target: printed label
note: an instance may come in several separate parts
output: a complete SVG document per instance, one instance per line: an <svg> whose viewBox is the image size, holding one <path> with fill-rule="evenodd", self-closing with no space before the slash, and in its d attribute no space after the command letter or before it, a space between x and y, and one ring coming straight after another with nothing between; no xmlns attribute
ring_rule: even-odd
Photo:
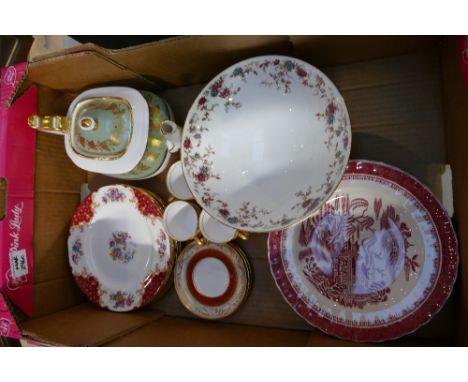
<svg viewBox="0 0 468 382"><path fill-rule="evenodd" d="M11 271L13 279L19 278L28 274L28 266L27 261L26 250L19 248L20 244L21 231L22 225L22 215L24 207L24 203L20 202L15 205L11 210L11 215L12 217L9 221L9 226L10 232L9 234L11 242L10 241L9 255Z"/></svg>
<svg viewBox="0 0 468 382"><path fill-rule="evenodd" d="M11 268L12 278L15 279L19 278L28 274L28 270L26 250L22 248L22 250L10 252L10 264Z"/></svg>

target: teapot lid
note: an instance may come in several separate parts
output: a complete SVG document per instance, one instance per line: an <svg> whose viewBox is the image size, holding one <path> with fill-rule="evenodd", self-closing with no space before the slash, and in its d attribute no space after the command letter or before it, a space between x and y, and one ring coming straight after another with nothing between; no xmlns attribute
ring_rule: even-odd
<svg viewBox="0 0 468 382"><path fill-rule="evenodd" d="M74 163L82 169L93 172L112 174L120 174L130 171L138 164L144 153L148 137L149 119L149 112L147 103L141 93L134 89L126 87L104 87L89 90L82 93L73 101L68 110L67 116L69 120L69 133L65 137L65 144L67 153Z"/></svg>
<svg viewBox="0 0 468 382"><path fill-rule="evenodd" d="M84 157L100 160L107 160L119 158L126 152L131 140L133 128L133 115L131 106L126 99L110 96L108 97L91 97L83 99L77 103L71 114L70 123L70 142L73 149L76 153Z"/></svg>

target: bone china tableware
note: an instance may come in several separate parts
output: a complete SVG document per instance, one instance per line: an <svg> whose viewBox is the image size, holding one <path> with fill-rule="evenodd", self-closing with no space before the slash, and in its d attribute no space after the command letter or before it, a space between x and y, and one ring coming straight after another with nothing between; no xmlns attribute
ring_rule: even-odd
<svg viewBox="0 0 468 382"><path fill-rule="evenodd" d="M73 216L68 241L69 262L74 277L79 287L93 303L113 311L129 311L145 305L158 297L168 284L174 262L174 244L164 229L162 221L162 211L159 205L143 191L127 186L116 185L103 187L89 195L80 205Z"/></svg>
<svg viewBox="0 0 468 382"><path fill-rule="evenodd" d="M70 105L66 116L30 116L28 122L30 126L39 130L64 135L66 152L72 161L79 167L87 171L106 174L119 178L128 180L149 178L162 172L169 163L170 155L166 142L160 130L162 123L172 119L172 113L166 102L151 92L141 91L126 87L104 87L87 90L76 97Z"/></svg>
<svg viewBox="0 0 468 382"><path fill-rule="evenodd" d="M251 284L251 269L247 259L240 249L232 244L221 244L209 243L202 245L191 243L180 253L177 259L174 272L174 283L178 297L185 307L194 314L204 319L221 319L233 313L240 307L247 297Z"/></svg>
<svg viewBox="0 0 468 382"><path fill-rule="evenodd" d="M310 64L297 59L280 56L263 56L243 61L228 68L206 85L190 108L182 133L181 156L186 180L197 202L213 217L234 228L251 232L267 232L280 229L304 219L312 214L330 196L342 177L349 157L351 138L350 123L345 103L336 87L324 74Z"/></svg>
<svg viewBox="0 0 468 382"><path fill-rule="evenodd" d="M199 235L198 217L200 212L200 208L196 204L185 201L176 200L168 205L165 209L163 217L163 224L168 235L173 239L180 242L194 239L201 245L202 241Z"/></svg>
<svg viewBox="0 0 468 382"><path fill-rule="evenodd" d="M178 161L169 168L166 178L166 185L170 193L176 198L180 200L189 200L194 198L186 182L185 177L183 173L182 165L181 161Z"/></svg>
<svg viewBox="0 0 468 382"><path fill-rule="evenodd" d="M220 222L216 219L210 216L206 211L202 211L199 216L199 227L200 231L205 239L211 242L216 243L226 243L231 241L239 237L244 240L246 240L249 238L249 234L235 229Z"/></svg>
<svg viewBox="0 0 468 382"><path fill-rule="evenodd" d="M311 324L324 331L337 337L359 341L382 341L397 338L412 332L430 320L441 308L451 293L456 277L458 263L457 240L449 218L441 205L431 192L416 179L396 168L380 163L364 161L350 161L342 181L332 197L308 220L282 231L270 233L268 241L269 259L272 273L278 287L286 300L296 312Z"/></svg>

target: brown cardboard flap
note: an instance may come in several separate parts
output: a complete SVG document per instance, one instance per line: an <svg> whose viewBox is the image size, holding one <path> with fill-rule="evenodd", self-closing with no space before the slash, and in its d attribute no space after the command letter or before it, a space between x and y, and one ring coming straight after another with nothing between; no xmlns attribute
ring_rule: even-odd
<svg viewBox="0 0 468 382"><path fill-rule="evenodd" d="M68 255L67 244L69 223L74 212L80 201L79 193L74 194L52 193L36 193L35 198L35 227L33 248L34 252L34 283L60 278L68 277L70 274L70 269L68 263Z"/></svg>
<svg viewBox="0 0 468 382"><path fill-rule="evenodd" d="M67 277L34 283L33 293L34 313L34 317L41 317L65 309L67 309L84 302L86 299L82 292L78 288L74 279L69 273ZM53 275L49 273L48 278L53 277Z"/></svg>
<svg viewBox="0 0 468 382"><path fill-rule="evenodd" d="M37 109L38 114L43 115L66 115L69 106L78 93L76 91L69 93L58 91L42 86L38 86L37 89L38 94ZM62 141L62 148L64 147ZM53 136L53 134L47 134Z"/></svg>
<svg viewBox="0 0 468 382"><path fill-rule="evenodd" d="M118 339L106 343L106 346L304 346L308 338L308 332L289 330L274 329L242 325L222 324L222 323L185 319L165 316L157 321Z"/></svg>
<svg viewBox="0 0 468 382"><path fill-rule="evenodd" d="M80 51L64 55L57 55L43 60L30 63L29 70L28 80L33 83L43 85L52 89L64 91L77 91L87 88L110 83L114 85L121 84L130 84L136 87L147 87L155 84L153 84L141 76L119 64L98 53L89 51Z"/></svg>
<svg viewBox="0 0 468 382"><path fill-rule="evenodd" d="M426 184L429 184L428 168L433 164L445 164L445 150L439 58L438 51L431 50L388 58L337 66L323 69L341 91L348 108L353 132L351 158L356 159L365 159L381 161L398 167L408 172Z"/></svg>
<svg viewBox="0 0 468 382"><path fill-rule="evenodd" d="M112 51L111 56L114 60L152 80L157 83L170 87L180 86L208 81L225 68L237 62L250 57L267 54L292 54L292 47L287 36L237 36L233 38L229 36L194 36L168 39L124 49Z"/></svg>
<svg viewBox="0 0 468 382"><path fill-rule="evenodd" d="M124 335L145 325L161 316L160 312L141 310L135 312L131 314L123 313L116 313L98 308L89 304L82 304L75 307L68 309L46 316L28 321L23 323L23 332L34 338L41 339L47 339L48 342L64 345L73 346L97 346L113 339Z"/></svg>
<svg viewBox="0 0 468 382"><path fill-rule="evenodd" d="M34 55L34 57L29 56L29 60L32 64L34 62L43 61L52 58L64 56L81 52L85 52L96 53L105 56L109 54L108 50L92 43L85 43L87 44L82 44L59 51L52 51L54 52L38 55Z"/></svg>
<svg viewBox="0 0 468 382"><path fill-rule="evenodd" d="M79 194L80 185L86 181L86 172L74 165L65 152L64 141L65 137L47 133L37 132L36 155L36 164L35 187L36 192L70 193Z"/></svg>
<svg viewBox="0 0 468 382"><path fill-rule="evenodd" d="M458 234L461 258L460 263L459 286L458 319L458 339L460 343L466 346L468 341L468 238L468 152L466 145L468 138L468 85L464 82L459 63L458 42L456 36L445 39L443 55L444 103L446 132L448 147L448 158L452 167L454 188L455 221Z"/></svg>
<svg viewBox="0 0 468 382"><path fill-rule="evenodd" d="M69 224L71 217L80 201L80 185L85 182L87 173L76 167L67 156L64 149L64 137L45 133L38 133L36 145L35 201L33 250L34 254L34 316L39 316L72 306L81 302L83 298L71 277L70 269L68 263L67 241ZM47 98L51 105L56 104L48 110L60 112L62 108L55 93L42 89L39 94L50 96L50 98L43 97L41 112L48 108L43 101Z"/></svg>
<svg viewBox="0 0 468 382"><path fill-rule="evenodd" d="M291 36L291 41L294 46L296 56L314 64L318 66L324 66L348 63L399 55L432 47L440 43L441 38L436 36Z"/></svg>
<svg viewBox="0 0 468 382"><path fill-rule="evenodd" d="M35 202L34 260L35 264L34 282L40 282L69 276L66 239L68 235L68 228L71 217L80 201L80 185L86 181L86 173L75 166L65 154L63 137L45 133L38 133L36 151Z"/></svg>

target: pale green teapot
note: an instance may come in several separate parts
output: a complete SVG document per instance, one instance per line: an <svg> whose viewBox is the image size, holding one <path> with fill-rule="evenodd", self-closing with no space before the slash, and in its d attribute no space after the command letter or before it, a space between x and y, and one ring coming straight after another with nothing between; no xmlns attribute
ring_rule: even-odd
<svg viewBox="0 0 468 382"><path fill-rule="evenodd" d="M179 146L168 142L161 132L162 128L173 130L174 126L172 111L167 103L155 94L148 91L140 91L126 87L105 87L87 90L74 99L69 108L66 116L30 116L28 120L29 125L37 130L64 135L66 152L73 162L79 167L87 171L99 173L126 180L146 179L158 175L167 167L172 152L176 152Z"/></svg>

